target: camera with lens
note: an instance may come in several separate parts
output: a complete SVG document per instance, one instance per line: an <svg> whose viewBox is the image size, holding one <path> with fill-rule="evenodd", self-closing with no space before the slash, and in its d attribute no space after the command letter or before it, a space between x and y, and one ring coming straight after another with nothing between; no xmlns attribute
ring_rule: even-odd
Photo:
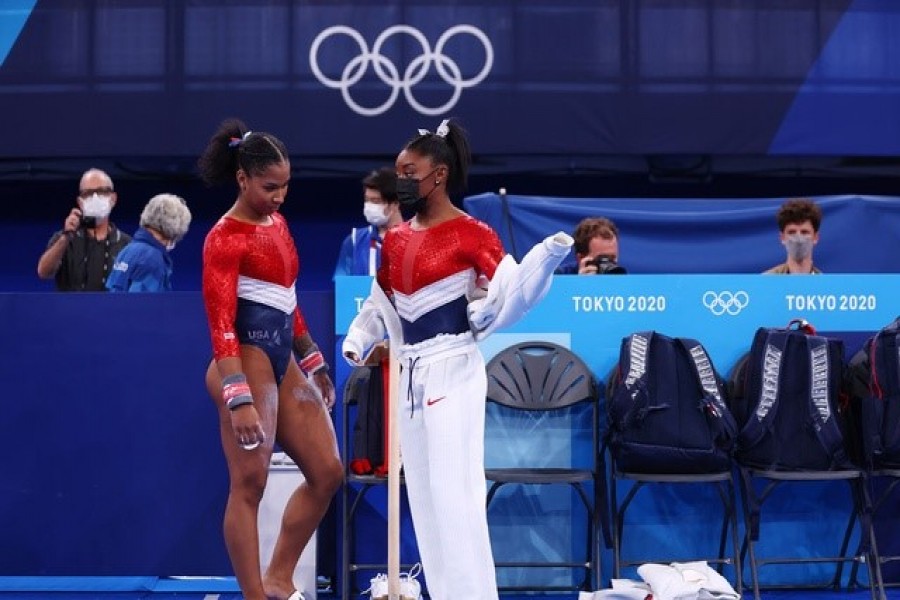
<svg viewBox="0 0 900 600"><path fill-rule="evenodd" d="M79 223L79 229L92 229L96 228L97 224L97 217L91 216L82 216L82 217Z"/></svg>
<svg viewBox="0 0 900 600"><path fill-rule="evenodd" d="M626 274L627 272L625 268L615 262L615 256L602 254L596 256L590 261L587 263L596 266L597 270L597 274Z"/></svg>

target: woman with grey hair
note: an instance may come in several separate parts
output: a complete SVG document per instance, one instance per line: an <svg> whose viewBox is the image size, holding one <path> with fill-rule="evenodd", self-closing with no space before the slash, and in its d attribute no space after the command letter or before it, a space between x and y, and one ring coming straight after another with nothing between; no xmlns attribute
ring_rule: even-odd
<svg viewBox="0 0 900 600"><path fill-rule="evenodd" d="M184 200L178 196L171 194L159 194L150 199L142 212L140 219L140 228L135 234L132 240L118 255L106 283L107 289L111 291L144 292L171 291L172 287L171 281L173 264L169 253L187 232L191 219L191 214Z"/></svg>

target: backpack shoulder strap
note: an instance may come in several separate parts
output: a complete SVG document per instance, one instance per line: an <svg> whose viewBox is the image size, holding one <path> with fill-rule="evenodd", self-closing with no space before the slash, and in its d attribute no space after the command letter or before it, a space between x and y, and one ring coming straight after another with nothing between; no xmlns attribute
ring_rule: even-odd
<svg viewBox="0 0 900 600"><path fill-rule="evenodd" d="M704 412L719 445L730 444L734 439L737 432L737 426L724 400L717 373L705 349L697 340L686 338L677 338L680 345L686 352L698 385L703 392Z"/></svg>
<svg viewBox="0 0 900 600"><path fill-rule="evenodd" d="M642 331L631 334L627 339L626 350L621 357L622 369L620 376L623 385L630 390L635 388L639 381L647 381L647 363L652 339L654 335L654 331Z"/></svg>
<svg viewBox="0 0 900 600"><path fill-rule="evenodd" d="M832 377L840 375L831 372L830 348L826 337L806 335L806 343L810 364L810 386L809 411L817 438L833 461L834 466L847 462L843 444L843 437L834 414L830 400Z"/></svg>
<svg viewBox="0 0 900 600"><path fill-rule="evenodd" d="M620 355L620 370L619 374L620 384L613 398L609 399L611 407L618 416L619 428L626 429L646 407L649 401L648 378L648 365L651 343L654 336L654 331L644 331L633 333L623 340L623 344Z"/></svg>
<svg viewBox="0 0 900 600"><path fill-rule="evenodd" d="M753 408L741 433L743 446L750 449L760 442L773 423L779 407L779 394L785 350L787 345L788 331L778 330L769 332L762 339L762 356L756 358L763 362L752 367L759 369L761 379L759 397L755 399L748 398L752 403ZM752 354L748 360L755 359Z"/></svg>

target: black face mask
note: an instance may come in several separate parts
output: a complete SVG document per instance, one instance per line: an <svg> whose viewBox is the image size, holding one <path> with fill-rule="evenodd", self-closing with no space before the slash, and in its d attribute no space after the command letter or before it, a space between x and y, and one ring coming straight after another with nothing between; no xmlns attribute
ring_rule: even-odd
<svg viewBox="0 0 900 600"><path fill-rule="evenodd" d="M413 211L418 213L424 208L427 198L436 187L436 183L430 192L423 197L419 197L419 186L422 180L433 174L438 169L435 169L420 179L404 178L398 178L397 183L397 196L401 208Z"/></svg>

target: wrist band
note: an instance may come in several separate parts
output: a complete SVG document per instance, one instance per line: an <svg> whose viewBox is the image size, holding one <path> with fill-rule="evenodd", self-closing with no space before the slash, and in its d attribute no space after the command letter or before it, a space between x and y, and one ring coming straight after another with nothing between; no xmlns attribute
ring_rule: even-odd
<svg viewBox="0 0 900 600"><path fill-rule="evenodd" d="M245 375L241 373L226 376L222 381L223 389L223 397L226 405L230 410L234 410L240 406L253 403L251 392Z"/></svg>
<svg viewBox="0 0 900 600"><path fill-rule="evenodd" d="M320 351L317 350L303 357L299 362L299 366L308 377L323 369L328 369L328 366L324 359L324 357Z"/></svg>

